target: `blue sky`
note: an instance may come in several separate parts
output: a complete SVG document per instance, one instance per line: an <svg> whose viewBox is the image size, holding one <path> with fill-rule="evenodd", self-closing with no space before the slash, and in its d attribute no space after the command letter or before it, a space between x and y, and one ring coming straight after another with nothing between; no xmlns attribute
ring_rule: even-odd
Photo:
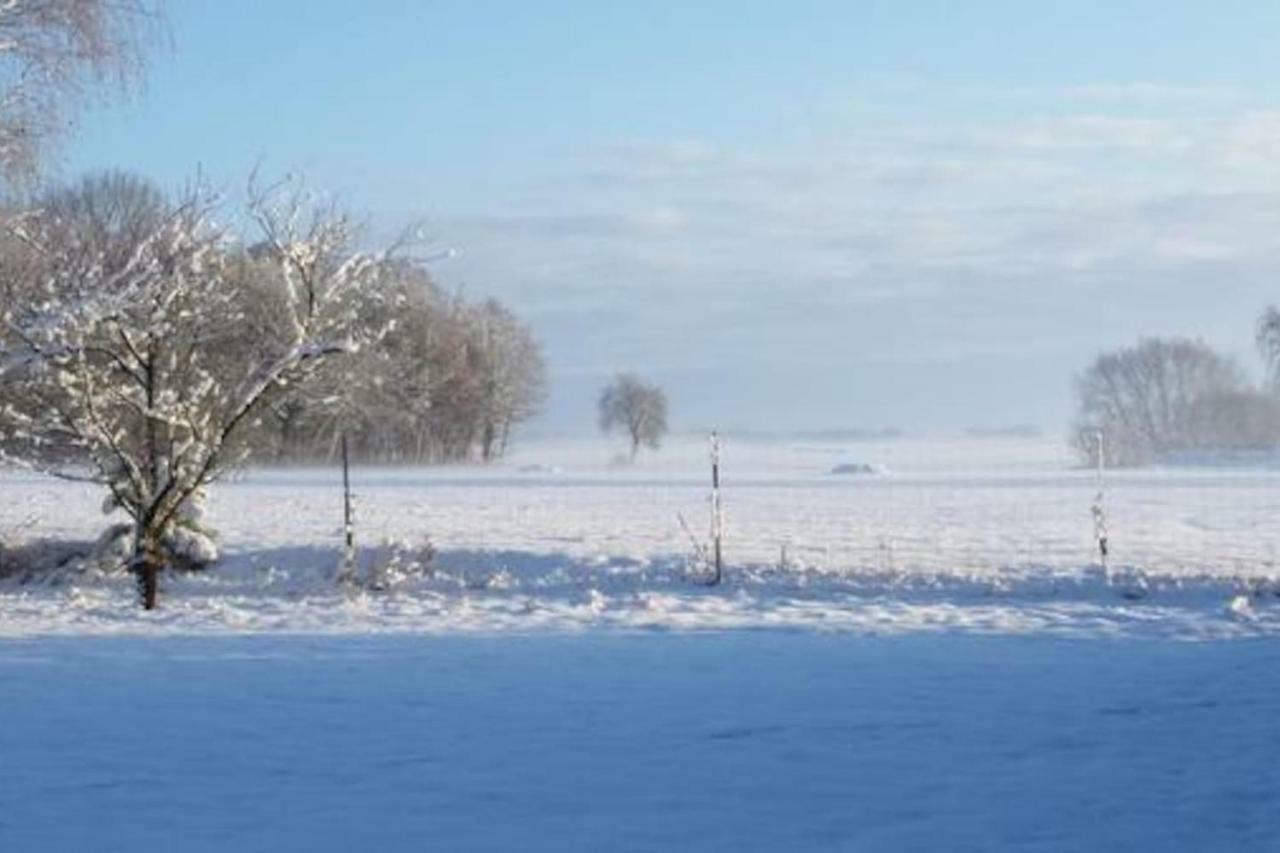
<svg viewBox="0 0 1280 853"><path fill-rule="evenodd" d="M173 2L170 6L173 46L154 60L145 92L86 114L59 167L63 173L124 166L177 186L198 168L222 186L239 187L256 164L265 172L301 171L385 231L421 218L436 243L459 251L434 269L445 285L504 299L530 320L547 344L553 388L545 429L589 429L595 389L617 369L645 372L669 387L676 425L788 429L892 426L925 431L1026 423L1061 431L1071 411L1070 376L1100 350L1150 333L1201 335L1256 368L1250 334L1256 313L1280 293L1280 78L1274 58L1280 3L1198 3L685 3Z"/></svg>

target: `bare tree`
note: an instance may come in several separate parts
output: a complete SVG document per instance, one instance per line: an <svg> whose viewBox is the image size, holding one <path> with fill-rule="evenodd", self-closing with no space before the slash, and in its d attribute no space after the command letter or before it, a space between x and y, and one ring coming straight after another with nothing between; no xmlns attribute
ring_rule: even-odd
<svg viewBox="0 0 1280 853"><path fill-rule="evenodd" d="M364 304L355 322L375 328L394 320L394 329L383 338L380 346L323 366L309 385L284 392L270 407L277 433L263 442L277 449L276 458L299 460L333 457L341 435L348 435L352 454L364 460L424 463L478 458L488 462L504 453L513 427L536 413L546 390L541 349L528 328L495 299L476 304L440 292L421 265L399 258L384 269L385 286L398 295L393 313L384 306Z"/></svg>
<svg viewBox="0 0 1280 853"><path fill-rule="evenodd" d="M59 229L61 243L68 249L73 248L95 259L110 271L118 271L126 264L134 251L163 221L172 209L164 191L149 180L129 172L109 170L89 174L72 183L47 189L36 201L37 213L48 225Z"/></svg>
<svg viewBox="0 0 1280 853"><path fill-rule="evenodd" d="M1101 428L1106 434L1108 462L1119 465L1143 465L1182 451L1223 448L1237 441L1227 432L1231 421L1209 415L1217 407L1221 415L1223 401L1232 400L1233 411L1241 411L1240 399L1251 392L1243 371L1235 361L1218 353L1199 340L1148 338L1133 346L1102 354L1077 380L1078 416L1073 442L1081 458L1092 465L1097 449L1094 431Z"/></svg>
<svg viewBox="0 0 1280 853"><path fill-rule="evenodd" d="M111 270L65 235L58 220L32 215L13 226L35 257L47 299L5 309L0 340L0 374L8 385L0 417L0 440L7 457L58 476L100 483L109 493L107 507L123 509L133 521L132 560L146 608L155 607L158 570L181 559L191 540L180 519L192 516L210 484L245 457L251 425L262 417L273 388L302 382L322 361L377 339L377 331L355 327L356 300L381 298L382 259L352 250L352 223L329 208L309 207L300 193L285 185L264 193L251 192L249 215L271 248L263 260L276 270L281 316L269 326L276 334L248 348L234 346L248 317L265 307L248 301L246 292L229 284L236 254L230 237L211 224L215 203L204 191L193 191L138 242L121 267Z"/></svg>
<svg viewBox="0 0 1280 853"><path fill-rule="evenodd" d="M33 176L43 153L60 138L76 109L95 91L105 86L125 89L139 78L146 50L161 31L160 3L156 0L0 0L0 174L13 183Z"/></svg>
<svg viewBox="0 0 1280 853"><path fill-rule="evenodd" d="M541 348L527 328L508 309L490 298L471 312L472 336L475 340L481 385L479 446L482 460L488 462L505 452L512 426L537 412L545 396L545 374Z"/></svg>
<svg viewBox="0 0 1280 853"><path fill-rule="evenodd" d="M659 387L644 382L634 375L624 373L617 376L612 383L602 390L598 403L599 426L606 434L618 427L625 430L630 442L630 456L633 461L643 445L657 450L667 430L667 402L665 394Z"/></svg>
<svg viewBox="0 0 1280 853"><path fill-rule="evenodd" d="M1256 335L1256 342L1266 364L1272 383L1280 389L1280 308L1274 305L1267 307L1260 316L1257 324Z"/></svg>

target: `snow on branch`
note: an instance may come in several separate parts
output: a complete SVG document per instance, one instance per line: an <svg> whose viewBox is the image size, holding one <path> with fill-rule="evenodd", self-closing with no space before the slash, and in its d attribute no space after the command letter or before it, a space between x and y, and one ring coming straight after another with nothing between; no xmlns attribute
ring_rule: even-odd
<svg viewBox="0 0 1280 853"><path fill-rule="evenodd" d="M21 218L11 234L27 297L9 301L0 320L0 378L5 392L0 414L0 445L6 458L61 476L82 476L106 483L113 498L108 505L125 510L135 522L137 548L156 549L170 536L185 508L249 449L243 435L280 388L302 382L321 363L379 341L394 322L394 309L383 324L356 323L365 301L395 299L381 292L389 258L354 250L355 236L349 218L330 206L310 206L287 184L251 198L248 218L257 228L249 239L231 237L214 223L220 201L200 187L150 218L148 227L114 233L99 245L82 237L94 231L75 217L46 212Z"/></svg>

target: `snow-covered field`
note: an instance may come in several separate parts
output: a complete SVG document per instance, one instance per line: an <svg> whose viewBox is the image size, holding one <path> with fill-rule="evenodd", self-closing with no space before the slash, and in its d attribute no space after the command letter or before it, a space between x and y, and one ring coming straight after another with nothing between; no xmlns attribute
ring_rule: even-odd
<svg viewBox="0 0 1280 853"><path fill-rule="evenodd" d="M873 637L795 632L624 635L604 632L583 636L181 637L0 639L0 851L51 851L607 850L1106 851L1268 851L1280 846L1280 688L1270 639L1206 643L948 635Z"/></svg>
<svg viewBox="0 0 1280 853"><path fill-rule="evenodd" d="M1280 611L1273 552L1280 541L1280 473L1262 470L1163 470L1112 475L1107 488L1116 577L1106 579L1092 562L1093 474L1076 471L1053 440L899 440L879 442L733 442L725 446L728 580L717 590L701 585L678 514L702 537L708 517L705 443L685 440L634 467L611 467L609 446L591 442L532 443L497 468L355 471L363 570L391 563L384 592L338 589L341 504L337 471L254 471L217 488L209 510L226 556L206 573L164 578L159 611L142 613L130 578L90 571L47 582L0 581L0 850L420 850L1270 850L1280 844L1280 768L1270 747L1280 733L1280 686L1273 673ZM11 472L4 474L0 526L10 540L90 541L104 525L95 490ZM439 551L424 574L409 565L427 537ZM837 465L876 466L876 474L828 475Z"/></svg>
<svg viewBox="0 0 1280 853"><path fill-rule="evenodd" d="M1280 470L1173 468L1108 475L1107 501L1116 579L1104 580L1096 565L1090 509L1096 489L1092 472L1075 470L1059 439L897 439L877 441L736 441L730 435L724 449L727 583L714 591L701 586L681 518L702 538L708 526L706 441L682 438L631 467L610 464L615 447L594 441L530 442L503 464L489 468L363 469L355 471L357 530L365 566L383 565L399 551L404 564L427 538L439 552L427 574L404 573L387 592L350 594L337 589L332 580L339 561L341 495L337 470L253 471L215 489L208 519L219 533L226 559L206 574L164 579L160 612L144 615L130 605L131 580L90 574L47 585L0 582L0 634L307 631L416 632L777 627L868 632L958 629L991 632L1051 631L1059 634L1212 637L1269 634L1280 628L1276 551L1280 543ZM4 475L0 530L15 538L91 541L104 526L96 489L11 472ZM831 475L833 467L873 465L882 473Z"/></svg>

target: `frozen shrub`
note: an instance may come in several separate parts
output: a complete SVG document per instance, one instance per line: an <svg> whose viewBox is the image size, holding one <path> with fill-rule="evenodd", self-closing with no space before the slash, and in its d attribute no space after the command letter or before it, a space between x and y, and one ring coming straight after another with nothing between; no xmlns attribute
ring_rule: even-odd
<svg viewBox="0 0 1280 853"><path fill-rule="evenodd" d="M370 588L382 590L393 588L408 581L428 576L433 571L436 550L430 541L425 538L418 543L389 542L380 547L372 556L368 564L367 583Z"/></svg>
<svg viewBox="0 0 1280 853"><path fill-rule="evenodd" d="M0 539L0 580L15 579L21 583L39 582L57 582L67 575L81 572L85 566L85 558L92 549L84 543L39 539L22 542Z"/></svg>

